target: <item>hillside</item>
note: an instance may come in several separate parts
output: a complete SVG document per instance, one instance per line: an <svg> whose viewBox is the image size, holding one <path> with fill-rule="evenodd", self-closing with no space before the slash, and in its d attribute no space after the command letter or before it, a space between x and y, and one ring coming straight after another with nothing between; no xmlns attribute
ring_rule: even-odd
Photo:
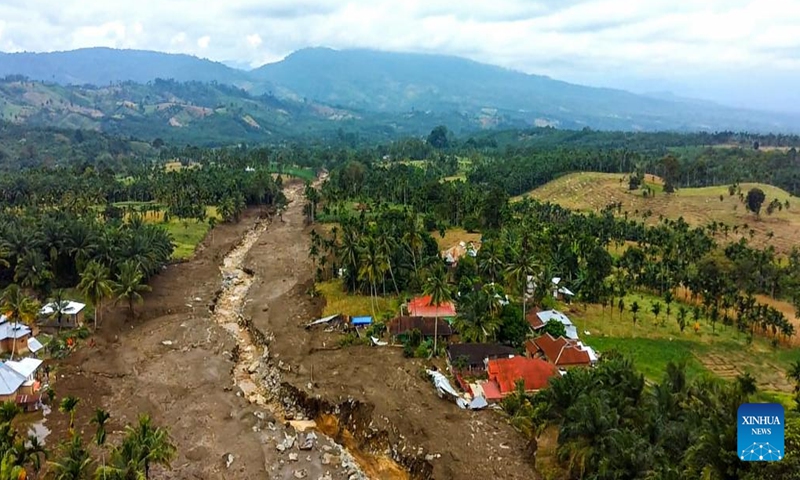
<svg viewBox="0 0 800 480"><path fill-rule="evenodd" d="M64 86L52 83L7 80L0 83L0 120L33 126L51 126L60 128L96 130L125 137L132 136L148 139L159 137L167 141L186 142L203 145L225 142L248 141L260 141L297 134L316 127L322 134L336 130L343 123L356 117L350 113L317 104L279 100L268 95L254 97L239 89L219 84L186 83L158 80L146 84L126 83L103 87L79 86Z"/></svg>
<svg viewBox="0 0 800 480"><path fill-rule="evenodd" d="M779 131L800 129L800 117L732 109L705 102L675 98L670 100L632 94L621 90L580 86L537 75L532 75L449 56L382 52L366 50L335 51L330 49L317 48L300 50L277 63L266 65L250 72L255 79L285 88L284 94L293 92L298 96L348 108L394 112L417 110L450 111L468 113L481 121L484 126L521 121L529 125L579 129L587 126L600 129L628 130L719 130Z"/></svg>
<svg viewBox="0 0 800 480"><path fill-rule="evenodd" d="M35 80L77 85L90 84L104 86L125 81L147 83L159 78L187 81L214 82L239 87L254 95L268 94L299 103L311 101L360 112L361 116L374 118L373 131L385 125L392 133L404 128L420 132L420 124L430 125L433 119L451 127L454 131L537 126L552 126L565 129L592 128L606 130L637 131L645 130L706 131L800 132L800 115L780 114L723 107L709 102L672 97L636 95L622 90L582 86L449 56L356 50L306 49L295 52L281 61L249 71L238 70L223 64L186 55L175 55L146 51L93 48L65 52L0 54L0 75L21 74Z"/></svg>
<svg viewBox="0 0 800 480"><path fill-rule="evenodd" d="M728 237L732 241L748 235L751 228L754 233L752 244L761 248L772 244L778 252L787 253L797 244L797 233L800 229L800 200L784 191L771 185L742 183L740 188L746 193L750 188L759 187L766 193L765 207L774 197L782 202L789 201L790 208L767 215L762 207L761 217L757 218L747 210L736 195L730 197L727 186L681 189L669 196L661 191L658 178L647 175L647 180L657 192L654 197L645 198L640 190L632 192L628 190L626 176L621 174L610 174L590 172L584 172L566 175L530 192L530 198L555 203L568 208L586 211L598 211L610 204L618 202L622 204L622 211L632 217L640 217L646 212L651 212L647 222L656 223L660 216L676 219L681 217L692 226L706 225L715 221L732 227ZM768 233L773 232L774 237L770 239ZM737 232L732 231L738 225ZM721 233L719 239L724 239Z"/></svg>

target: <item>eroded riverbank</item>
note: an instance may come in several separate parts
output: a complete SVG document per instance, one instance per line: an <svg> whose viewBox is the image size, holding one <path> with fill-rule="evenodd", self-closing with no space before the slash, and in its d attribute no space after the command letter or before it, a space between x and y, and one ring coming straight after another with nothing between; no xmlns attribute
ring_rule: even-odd
<svg viewBox="0 0 800 480"><path fill-rule="evenodd" d="M376 455L373 450L365 451L358 447L364 444L356 440L360 435L342 427L335 413L336 407L325 410L314 409L299 400L295 388L282 382L282 370L288 368L282 361L271 358L269 347L272 338L271 333L257 329L244 313L248 293L257 277L244 266L245 257L262 235L267 234L271 223L267 220L262 220L246 233L240 243L225 256L222 262L222 287L216 294L211 307L213 320L235 339L236 344L229 354L234 362L232 374L235 387L248 402L262 410L253 413L263 421L253 427L271 433L267 436L274 442L273 448L283 456L276 465L266 466L276 478L302 478L393 479L411 479L408 471L386 455ZM286 192L290 198L299 196L299 191Z"/></svg>

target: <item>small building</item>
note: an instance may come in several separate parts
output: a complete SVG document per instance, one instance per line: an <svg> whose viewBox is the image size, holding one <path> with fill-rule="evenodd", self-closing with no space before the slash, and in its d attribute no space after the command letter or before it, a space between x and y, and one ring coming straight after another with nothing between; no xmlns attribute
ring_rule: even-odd
<svg viewBox="0 0 800 480"><path fill-rule="evenodd" d="M560 322L565 326L567 338L575 340L579 338L576 326L571 321L566 315L559 311L555 310L547 310L545 311L533 311L527 314L526 318L531 327L535 331L539 331L551 320L555 320Z"/></svg>
<svg viewBox="0 0 800 480"><path fill-rule="evenodd" d="M459 260L466 255L475 258L480 247L480 243L471 242L467 243L463 241L448 249L441 252L441 256L448 265L452 266L456 266Z"/></svg>
<svg viewBox="0 0 800 480"><path fill-rule="evenodd" d="M25 358L18 361L7 361L0 364L0 401L12 401L18 404L26 410L37 409L41 398L41 384L37 377L37 372L42 363L42 360L31 358Z"/></svg>
<svg viewBox="0 0 800 480"><path fill-rule="evenodd" d="M594 350L578 341L569 339L562 337L554 338L548 333L545 334L535 339L529 340L525 343L526 354L531 358L540 358L545 360L552 364L559 369L566 369L574 367L587 367L596 363L597 357Z"/></svg>
<svg viewBox="0 0 800 480"><path fill-rule="evenodd" d="M483 391L488 401L498 401L503 397L515 391L517 382L522 381L526 392L534 392L545 388L548 384L550 379L559 375L557 368L553 365L541 359L516 356L516 357L487 360L487 369L489 380L483 386Z"/></svg>
<svg viewBox="0 0 800 480"><path fill-rule="evenodd" d="M553 297L559 300L569 302L575 294L565 286L561 285L561 277L555 277L551 280L553 295Z"/></svg>
<svg viewBox="0 0 800 480"><path fill-rule="evenodd" d="M62 311L61 325L58 321L54 314L57 310L57 306L55 302L49 303L43 306L39 313L40 318L38 324L45 327L67 328L69 329L82 327L84 324L84 310L86 305L82 303L72 301L68 301L66 306Z"/></svg>
<svg viewBox="0 0 800 480"><path fill-rule="evenodd" d="M351 325L356 328L361 327L365 327L370 325L374 322L371 316L357 316L351 318Z"/></svg>
<svg viewBox="0 0 800 480"><path fill-rule="evenodd" d="M408 316L412 317L439 318L451 318L456 316L456 310L453 302L446 302L437 306L431 305L431 295L413 298L408 304Z"/></svg>
<svg viewBox="0 0 800 480"><path fill-rule="evenodd" d="M452 344L447 347L447 353L448 361L452 369L464 373L468 373L472 375L479 375L485 372L486 366L486 360L513 356L516 352L514 348L496 343L463 343L461 344Z"/></svg>
<svg viewBox="0 0 800 480"><path fill-rule="evenodd" d="M435 334L442 339L447 339L453 335L452 328L448 322L442 318L429 318L417 316L400 316L391 320L388 325L388 332L394 341L401 341L413 331L418 330L423 338L433 338Z"/></svg>
<svg viewBox="0 0 800 480"><path fill-rule="evenodd" d="M27 352L32 348L37 352L42 346L32 335L31 328L24 324L10 321L5 315L0 315L0 353L12 353L21 354Z"/></svg>

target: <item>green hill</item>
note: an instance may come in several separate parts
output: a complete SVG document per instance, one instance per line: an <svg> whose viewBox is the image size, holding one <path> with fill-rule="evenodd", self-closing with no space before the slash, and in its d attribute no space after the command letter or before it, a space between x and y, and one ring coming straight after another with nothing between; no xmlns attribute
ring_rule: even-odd
<svg viewBox="0 0 800 480"><path fill-rule="evenodd" d="M690 225L698 226L716 222L727 224L730 228L727 238L733 241L743 236L750 237L750 230L753 231L752 244L761 247L772 244L779 252L788 253L797 243L797 233L800 229L800 200L781 189L770 185L753 183L744 183L739 186L744 194L751 188L757 187L762 189L766 196L765 206L775 198L782 203L789 202L790 207L767 216L762 207L762 215L758 217L748 211L737 195L730 196L727 186L680 189L672 195L661 192L660 179L647 174L646 180L656 192L655 196L644 197L641 190L629 191L626 175L589 172L581 172L563 176L514 199L518 200L528 195L534 199L555 203L568 208L586 211L598 211L613 203L621 203L621 213L640 218L648 213L647 222L657 222L660 216L676 219L681 216Z"/></svg>

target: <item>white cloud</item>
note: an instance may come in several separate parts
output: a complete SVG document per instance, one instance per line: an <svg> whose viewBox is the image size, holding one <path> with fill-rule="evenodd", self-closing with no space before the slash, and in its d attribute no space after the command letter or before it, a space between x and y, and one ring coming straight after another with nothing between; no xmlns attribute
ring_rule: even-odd
<svg viewBox="0 0 800 480"><path fill-rule="evenodd" d="M251 34L253 35L248 35L246 38L247 42L251 47L256 48L260 46L263 42L263 41L260 35L256 34Z"/></svg>
<svg viewBox="0 0 800 480"><path fill-rule="evenodd" d="M80 2L76 0L5 0L0 3L0 48L48 51L96 45L140 48L194 54L217 60L230 60L255 65L277 60L300 47L317 46L445 53L573 81L647 89L649 84L676 84L713 95L709 80L744 85L739 91L759 96L780 94L780 89L766 92L752 72L780 69L787 86L800 82L800 35L795 34L800 23L800 1L796 0L569 0L463 0L457 3L450 0L351 0L345 3L338 0L209 0L199 9L195 0L138 0L134 2Z"/></svg>

